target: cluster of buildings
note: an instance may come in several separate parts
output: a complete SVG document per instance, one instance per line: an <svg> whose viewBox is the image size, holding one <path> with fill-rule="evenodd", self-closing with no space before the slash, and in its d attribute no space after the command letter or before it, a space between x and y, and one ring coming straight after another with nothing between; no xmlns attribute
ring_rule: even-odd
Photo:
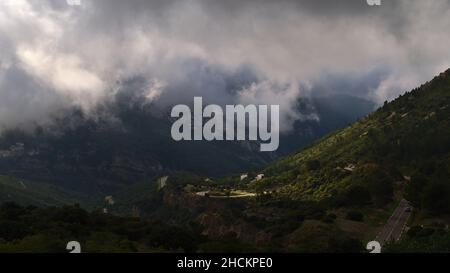
<svg viewBox="0 0 450 273"><path fill-rule="evenodd" d="M254 181L258 181L262 180L265 176L264 174L258 174L252 181L252 182ZM242 174L240 178L241 182L242 181L248 178L248 174L246 173L247 174Z"/></svg>

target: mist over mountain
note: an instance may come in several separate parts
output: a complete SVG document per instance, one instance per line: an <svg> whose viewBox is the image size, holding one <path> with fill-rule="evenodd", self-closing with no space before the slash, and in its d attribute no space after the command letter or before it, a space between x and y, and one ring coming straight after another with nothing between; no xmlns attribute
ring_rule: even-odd
<svg viewBox="0 0 450 273"><path fill-rule="evenodd" d="M233 174L260 167L283 155L288 154L308 144L335 129L343 127L370 112L374 106L371 102L349 96L335 95L298 100L297 104L298 112L305 116L314 115L317 119L296 120L293 129L281 134L280 147L276 152L268 153L260 152L258 142L245 141L233 142L197 142L191 141L177 142L173 140L170 134L172 124L174 120L169 117L170 105L165 106L148 99L145 78L137 78L122 84L127 87L117 91L116 97L87 114L81 109L74 108L61 114L46 126L37 126L33 131L17 129L4 131L0 139L0 173L37 181L50 182L61 187L76 191L88 192L93 195L111 192L121 187L145 180L151 180L158 176L172 172L185 171L214 177Z"/></svg>
<svg viewBox="0 0 450 273"><path fill-rule="evenodd" d="M419 87L407 92L361 119L344 128L336 130L306 147L272 162L262 168L246 172L248 176L234 175L206 182L202 176L185 175L172 175L156 182L153 187L147 183L139 184L115 195L118 201L112 208L115 213L127 214L134 207L144 219L163 219L168 222L186 223L193 220L203 227L202 233L211 239L200 248L209 251L228 249L239 252L260 250L282 252L362 252L367 241L377 240L386 227L390 238L394 226L401 222L396 213L410 216L402 220L397 237L383 241L383 252L422 252L447 252L450 245L450 234L448 230L450 207L450 137L450 69ZM323 105L337 105L348 107L339 103L339 99L334 98ZM402 204L407 204L407 208L402 210Z"/></svg>
<svg viewBox="0 0 450 273"><path fill-rule="evenodd" d="M391 221L399 207L402 215L410 215L409 221L401 222L397 239L384 241L383 252L427 251L432 252L448 251L450 243L450 233L446 227L450 210L449 158L450 148L449 134L450 130L450 69L429 81L344 128L336 130L302 149L253 170L246 170L246 177L239 173L219 178L185 172L166 173L155 179L147 179L116 188L110 196L97 196L97 203L85 197L89 194L70 191L69 183L65 185L65 192L49 184L0 175L0 200L43 206L66 204L75 200L91 208L104 208L87 212L77 206L50 207L44 208L22 207L10 202L0 207L0 217L10 217L20 214L28 217L16 217L2 225L16 229L5 229L5 243L0 244L1 249L16 251L30 240L42 250L57 249L68 236L77 235L90 251L109 249L126 252L135 252L159 247L169 251L215 252L220 251L245 252L266 251L303 253L308 252L363 252L366 241L373 240L387 225L389 237L392 229L400 220ZM94 154L108 162L108 152L123 153L136 159L156 153L141 153L129 144L140 139L133 132L147 132L148 128L142 129L142 116L149 120L144 108L117 107L115 114L127 133L116 135L118 126L114 130L98 124L108 124L83 120L81 113L74 113L62 123L74 129L66 129L52 139L53 147L71 155L81 143L79 139L91 144L85 147L99 151ZM326 100L319 98L314 105L316 113L326 108L328 115L352 117L358 112L357 100L346 97L331 97ZM116 180L112 176L124 174L131 178L138 173L123 160L109 170L111 183ZM26 144L16 144L9 151L9 157L23 163ZM77 172L87 171L83 166L65 164L69 159L60 157L53 161L66 166L77 166ZM116 240L99 241L95 239L100 229L107 238L122 238L121 243ZM75 224L87 231L81 235L64 227ZM31 218L36 223L49 222L34 229L27 229ZM91 141L90 135L101 136L106 146ZM71 174L60 172L61 181L69 181ZM322 120L335 124L336 120L323 116ZM92 166L96 166L95 158L85 158ZM187 155L186 160L196 160L198 155ZM209 155L211 161L223 154ZM10 140L15 141L18 136L10 135ZM159 225L166 228L171 232L158 229ZM76 156L87 157L83 153L77 152ZM134 141L122 141L124 136ZM125 145L126 150L120 150L119 145ZM366 101L359 109L366 109ZM223 152L219 146L214 152ZM78 182L87 181L80 176ZM96 180L90 185L100 185ZM402 207L406 202L407 207L403 212ZM353 110L348 112L349 102ZM68 157L73 163L76 157ZM46 143L44 136L39 142Z"/></svg>

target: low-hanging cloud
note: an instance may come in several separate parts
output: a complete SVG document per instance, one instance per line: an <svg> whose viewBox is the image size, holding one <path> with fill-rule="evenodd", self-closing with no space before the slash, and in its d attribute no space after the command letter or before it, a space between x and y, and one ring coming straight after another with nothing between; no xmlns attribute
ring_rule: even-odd
<svg viewBox="0 0 450 273"><path fill-rule="evenodd" d="M3 0L0 4L0 128L44 122L57 112L72 106L78 106L88 112L99 103L113 98L120 85L135 77L146 78L144 91L148 100L163 105L191 100L194 95L202 95L210 102L222 104L229 102L281 104L282 124L291 124L293 120L304 118L296 110L295 99L322 90L339 91L340 79L352 79L359 83L354 89L342 90L380 102L391 99L427 80L450 66L450 1L446 0L383 0L381 7L369 7L364 0L339 1L335 0L281 1L207 1L81 0L81 6L68 6L65 0ZM334 80L324 82L328 76ZM337 87L329 86L335 82Z"/></svg>

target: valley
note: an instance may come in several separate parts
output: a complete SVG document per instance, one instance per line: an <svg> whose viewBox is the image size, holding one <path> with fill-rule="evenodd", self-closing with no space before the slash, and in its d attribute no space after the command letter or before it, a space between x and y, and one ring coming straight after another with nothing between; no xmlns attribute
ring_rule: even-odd
<svg viewBox="0 0 450 273"><path fill-rule="evenodd" d="M333 132L311 143L301 150L246 170L233 175L213 176L204 173L155 167L156 172L149 173L150 168L135 161L120 160L110 165L90 165L107 167L94 170L107 176L95 176L95 183L86 181L87 190L98 189L93 197L98 202L91 207L93 220L103 211L104 217L118 217L117 221L156 222L168 225L188 238L199 238L195 243L181 247L186 251L213 252L252 252L256 251L293 252L363 252L366 243L377 237L383 242L383 251L392 252L415 251L426 244L429 252L449 250L450 240L447 216L450 212L450 137L450 69L436 77L431 81L403 95L347 127ZM121 230L111 230L112 234L125 234L137 252L142 247L161 246L157 238L144 241L145 231L135 238L130 232L134 229L131 224ZM49 188L39 188L23 195L26 202L40 200L37 205L58 205L55 200L69 204L75 199L67 198L46 201L43 195L56 196ZM2 184L10 191L27 192L33 184L16 179ZM52 176L63 170L76 173L86 168L65 163L64 169L59 168ZM120 177L134 177L136 182L124 181L118 184L107 184ZM212 153L215 162L223 160L221 151L205 149ZM65 189L81 185L72 183L62 185L52 181L50 185ZM22 168L30 166L27 159L12 157ZM176 251L181 245L161 245L165 251ZM90 162L72 157L69 162ZM74 176L73 181L82 181L83 176ZM403 199L407 200L411 210L405 208ZM14 177L24 171L16 168ZM10 198L5 201L20 201L20 198ZM93 169L84 174L93 175ZM391 243L392 238L400 241ZM92 229L86 228L87 235ZM22 143L31 143L23 139Z"/></svg>

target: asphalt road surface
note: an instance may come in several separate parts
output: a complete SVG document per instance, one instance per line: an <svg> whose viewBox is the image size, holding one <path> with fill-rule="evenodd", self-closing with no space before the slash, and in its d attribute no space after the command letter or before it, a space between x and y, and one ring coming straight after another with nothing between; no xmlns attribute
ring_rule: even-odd
<svg viewBox="0 0 450 273"><path fill-rule="evenodd" d="M377 236L375 240L379 242L381 246L387 243L399 240L401 236L412 213L412 208L406 200L402 199L396 209L388 220L384 227Z"/></svg>

